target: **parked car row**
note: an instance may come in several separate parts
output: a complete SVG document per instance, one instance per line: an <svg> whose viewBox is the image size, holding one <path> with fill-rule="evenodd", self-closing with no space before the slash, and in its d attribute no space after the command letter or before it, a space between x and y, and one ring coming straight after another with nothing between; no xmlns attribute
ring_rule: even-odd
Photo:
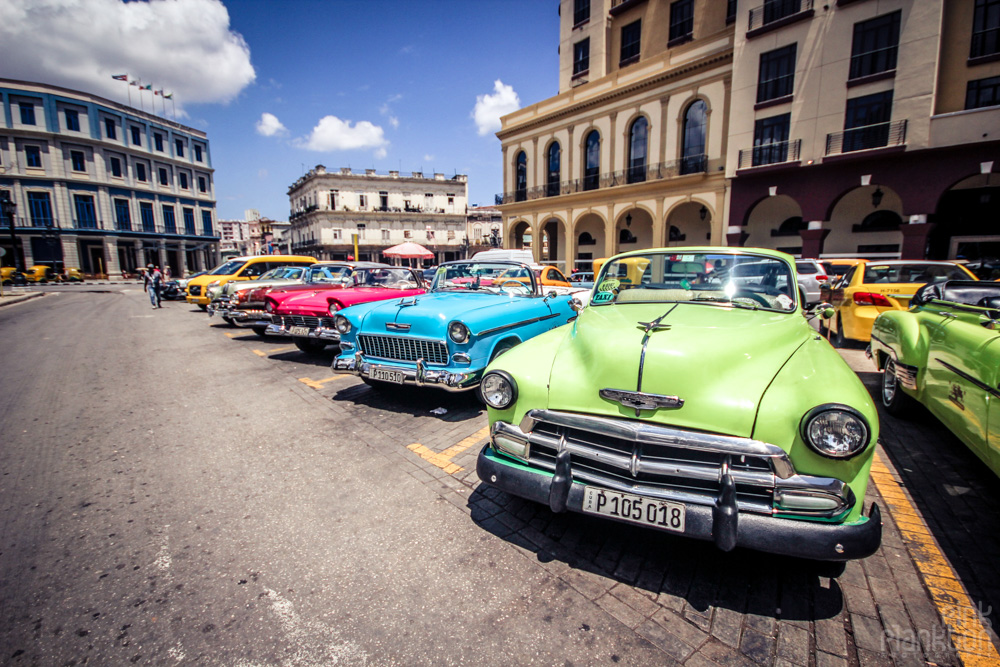
<svg viewBox="0 0 1000 667"><path fill-rule="evenodd" d="M83 282L84 278L80 269L69 267L60 272L48 265L34 265L22 272L13 267L0 267L0 279L3 285L25 285L29 283L65 282Z"/></svg>
<svg viewBox="0 0 1000 667"><path fill-rule="evenodd" d="M484 483L548 505L554 512L573 511L712 541L726 551L738 546L822 560L862 558L878 549L882 529L877 505L864 512L868 473L879 431L876 408L856 375L808 323L794 259L782 253L766 250L702 247L636 251L598 262L593 289L573 296L559 282L570 283L557 269L514 260L476 257L437 265L428 281L420 271L365 262L316 262L312 258L272 256L256 260L284 263L248 276L250 257L224 265L225 275L208 274L189 284L189 301L261 335L288 336L307 354L335 345L333 372L354 375L380 391L411 385L419 391L474 392L488 407L491 438L478 457L477 470ZM833 310L820 308L817 316L830 317Z"/></svg>

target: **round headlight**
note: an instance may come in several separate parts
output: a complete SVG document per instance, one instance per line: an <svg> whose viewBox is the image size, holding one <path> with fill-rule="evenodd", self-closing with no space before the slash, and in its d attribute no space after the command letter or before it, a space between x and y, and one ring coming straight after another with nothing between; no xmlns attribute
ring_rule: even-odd
<svg viewBox="0 0 1000 667"><path fill-rule="evenodd" d="M275 305L273 301L268 300L265 305L265 311L269 313L273 313L275 310Z"/></svg>
<svg viewBox="0 0 1000 667"><path fill-rule="evenodd" d="M516 399L517 391L516 383L510 375L502 371L491 371L484 376L480 386L480 391L484 401L487 405L495 409L502 410L507 408Z"/></svg>
<svg viewBox="0 0 1000 667"><path fill-rule="evenodd" d="M351 330L351 325L349 320L344 316L340 315L336 315L334 321L335 327L340 334L348 334Z"/></svg>
<svg viewBox="0 0 1000 667"><path fill-rule="evenodd" d="M453 341L460 344L466 342L469 338L469 329L462 322L454 321L449 324L448 329L449 338Z"/></svg>
<svg viewBox="0 0 1000 667"><path fill-rule="evenodd" d="M328 309L328 315L333 316L342 308L339 304L335 302L331 302Z"/></svg>
<svg viewBox="0 0 1000 667"><path fill-rule="evenodd" d="M823 456L841 459L850 458L865 449L870 442L871 432L867 422L859 412L845 405L830 404L816 407L802 419L802 437L810 447Z"/></svg>

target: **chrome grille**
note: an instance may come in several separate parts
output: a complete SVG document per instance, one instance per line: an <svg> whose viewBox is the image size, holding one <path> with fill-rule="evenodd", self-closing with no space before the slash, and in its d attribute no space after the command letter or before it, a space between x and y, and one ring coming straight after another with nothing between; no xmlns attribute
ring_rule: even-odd
<svg viewBox="0 0 1000 667"><path fill-rule="evenodd" d="M407 337L369 334L360 334L358 339L361 350L367 356L393 360L415 362L419 359L423 359L427 363L444 365L448 363L448 352L446 344L442 342L419 339Z"/></svg>
<svg viewBox="0 0 1000 667"><path fill-rule="evenodd" d="M202 291L201 285L189 285L188 290L189 295L194 296L200 296Z"/></svg>
<svg viewBox="0 0 1000 667"><path fill-rule="evenodd" d="M573 478L578 481L617 490L700 504L713 504L721 491L722 470L725 465L736 483L737 501L741 510L771 514L776 472L769 456L739 452L741 438L718 437L727 451L685 446L684 431L671 429L672 438L642 439L643 431L624 431L616 426L627 421L607 418L589 417L576 423L572 418L555 423L538 419L539 411L532 411L535 418L531 427L529 458L532 465L554 471L557 452L567 448L571 455ZM710 434L688 432L694 438ZM638 433L638 438L629 436Z"/></svg>
<svg viewBox="0 0 1000 667"><path fill-rule="evenodd" d="M291 315L272 315L272 323L287 326L305 326L314 329L321 326L325 328L333 328L333 319L328 317L320 318L311 316Z"/></svg>

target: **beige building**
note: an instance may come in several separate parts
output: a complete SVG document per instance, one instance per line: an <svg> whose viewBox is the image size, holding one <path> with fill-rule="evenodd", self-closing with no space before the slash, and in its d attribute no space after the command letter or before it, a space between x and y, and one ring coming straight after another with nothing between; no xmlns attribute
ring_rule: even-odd
<svg viewBox="0 0 1000 667"><path fill-rule="evenodd" d="M777 2L741 2L735 25L735 53L726 175L731 178L729 243L777 248L806 257L858 256L919 258L1000 257L1000 177L992 175L1000 169L1000 4L995 0L896 0L819 2L796 0Z"/></svg>
<svg viewBox="0 0 1000 667"><path fill-rule="evenodd" d="M214 266L217 256L214 186L208 137L204 132L98 96L46 84L0 79L0 200L10 200L16 205L12 230L8 219L0 220L0 247L5 247L4 265L75 267L90 275L130 273L150 263L169 268L175 277Z"/></svg>
<svg viewBox="0 0 1000 667"><path fill-rule="evenodd" d="M561 0L560 5L560 94L503 117L500 132L504 169L504 194L497 199L504 218L505 247L531 247L536 259L567 270L591 268L592 260L626 250L657 246L726 243L726 164L733 53L735 3L703 0Z"/></svg>
<svg viewBox="0 0 1000 667"><path fill-rule="evenodd" d="M318 165L289 187L290 211L290 250L295 253L311 255L321 259L346 259L354 254L353 241L356 233L360 260L385 261L382 250L408 241L420 244L435 254L434 263L459 258L464 250L468 202L466 175L458 175L448 178L439 173L427 178L420 171L404 175L395 170L381 175L371 168L356 174L348 167L329 173L323 165Z"/></svg>

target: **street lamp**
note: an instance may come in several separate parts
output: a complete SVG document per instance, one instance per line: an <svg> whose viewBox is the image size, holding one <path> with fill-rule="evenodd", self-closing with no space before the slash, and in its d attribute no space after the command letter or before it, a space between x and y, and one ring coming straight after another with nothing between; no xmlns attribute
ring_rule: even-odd
<svg viewBox="0 0 1000 667"><path fill-rule="evenodd" d="M7 219L9 226L10 236L13 256L15 267L18 271L23 271L19 257L16 251L15 224L15 219L16 203L8 198L4 198L1 203L3 217Z"/></svg>

